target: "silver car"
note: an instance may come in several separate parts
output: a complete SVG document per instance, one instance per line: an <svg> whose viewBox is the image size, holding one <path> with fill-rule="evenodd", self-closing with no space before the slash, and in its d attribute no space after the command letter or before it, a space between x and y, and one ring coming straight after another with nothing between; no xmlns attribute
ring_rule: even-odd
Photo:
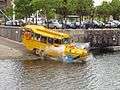
<svg viewBox="0 0 120 90"><path fill-rule="evenodd" d="M24 23L22 21L16 20L15 21L11 20L9 21L8 21L4 24L7 26L20 26Z"/></svg>
<svg viewBox="0 0 120 90"><path fill-rule="evenodd" d="M48 27L54 29L61 29L62 28L62 24L61 24L57 21L49 21L48 23Z"/></svg>

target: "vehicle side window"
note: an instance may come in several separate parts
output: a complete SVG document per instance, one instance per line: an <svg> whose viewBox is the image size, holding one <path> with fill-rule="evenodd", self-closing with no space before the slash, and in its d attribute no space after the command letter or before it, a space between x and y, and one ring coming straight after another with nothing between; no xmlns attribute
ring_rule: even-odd
<svg viewBox="0 0 120 90"><path fill-rule="evenodd" d="M40 41L40 35L38 34L34 34L34 38L35 40Z"/></svg>
<svg viewBox="0 0 120 90"><path fill-rule="evenodd" d="M48 43L53 44L54 40L52 38L48 38Z"/></svg>
<svg viewBox="0 0 120 90"><path fill-rule="evenodd" d="M54 42L56 44L61 44L61 40L57 39L55 39Z"/></svg>
<svg viewBox="0 0 120 90"><path fill-rule="evenodd" d="M34 39L34 34L35 33L31 32L31 39Z"/></svg>
<svg viewBox="0 0 120 90"><path fill-rule="evenodd" d="M64 38L63 41L64 44L66 44L70 43L70 39L68 38Z"/></svg>
<svg viewBox="0 0 120 90"><path fill-rule="evenodd" d="M48 42L47 41L47 37L43 36L42 35L40 41L44 43Z"/></svg>

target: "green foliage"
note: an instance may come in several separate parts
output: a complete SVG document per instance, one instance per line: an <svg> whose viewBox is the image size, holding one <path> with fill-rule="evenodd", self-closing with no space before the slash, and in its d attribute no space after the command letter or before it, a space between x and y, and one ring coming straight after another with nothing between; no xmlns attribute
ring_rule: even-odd
<svg viewBox="0 0 120 90"><path fill-rule="evenodd" d="M102 5L97 7L97 14L102 17L104 18L104 22L107 17L108 19L111 14L111 8L112 8L110 4L111 3L105 2L103 2Z"/></svg>
<svg viewBox="0 0 120 90"><path fill-rule="evenodd" d="M57 14L61 16L63 17L61 18L65 18L67 15L74 14L81 16L89 16L93 17L95 12L96 16L98 15L102 17L103 18L107 18L111 15L115 16L113 17L117 19L120 15L120 0L112 0L112 2L111 3L105 2L103 2L103 4L99 6L94 7L93 2L94 4L93 0L15 0L15 6L16 4L15 9L17 18L22 18L32 16L30 15L34 13L38 10L45 16L49 19L54 18L55 14ZM11 7L7 9L6 12L7 15L10 16L12 15L12 7Z"/></svg>
<svg viewBox="0 0 120 90"><path fill-rule="evenodd" d="M33 4L34 11L39 10L41 11L42 9L42 12L48 19L53 17L55 13L53 12L55 12L54 9L55 5L54 7L55 0L32 0L32 4Z"/></svg>
<svg viewBox="0 0 120 90"><path fill-rule="evenodd" d="M56 8L55 6L56 13L64 17L64 19L67 15L69 11L68 10L67 3L68 5L68 0L56 0L55 2Z"/></svg>
<svg viewBox="0 0 120 90"><path fill-rule="evenodd" d="M112 15L114 19L119 19L120 13L120 0L112 0L112 2L111 3L105 2L102 3L102 5L97 7L97 11L96 11L98 15L104 18L104 21L107 17L108 19L110 15Z"/></svg>
<svg viewBox="0 0 120 90"><path fill-rule="evenodd" d="M16 4L15 9L17 18L29 17L33 12L33 9L32 0L15 0L15 6Z"/></svg>
<svg viewBox="0 0 120 90"><path fill-rule="evenodd" d="M93 0L76 0L76 13L79 15L83 15L81 16L86 15L84 16L88 15L91 15L91 13L93 9Z"/></svg>
<svg viewBox="0 0 120 90"><path fill-rule="evenodd" d="M76 14L76 11L75 11L77 7L76 8L77 3L76 0L68 0L67 7L71 15L72 14Z"/></svg>
<svg viewBox="0 0 120 90"><path fill-rule="evenodd" d="M12 14L13 10L11 5L10 7L9 7L5 10L5 14L10 17L12 17Z"/></svg>
<svg viewBox="0 0 120 90"><path fill-rule="evenodd" d="M112 16L113 14L114 19L119 19L120 13L120 0L112 0L112 2L110 4L112 8L111 13Z"/></svg>

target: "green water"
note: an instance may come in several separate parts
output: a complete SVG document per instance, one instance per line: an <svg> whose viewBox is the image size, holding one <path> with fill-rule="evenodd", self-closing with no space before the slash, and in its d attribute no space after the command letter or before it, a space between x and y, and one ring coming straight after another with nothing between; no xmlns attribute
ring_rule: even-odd
<svg viewBox="0 0 120 90"><path fill-rule="evenodd" d="M117 53L109 53L103 54L93 55L93 57L88 60L85 64L73 63L75 64L69 64L51 61L41 60L22 60L24 61L18 60L0 60L0 90L120 90L120 52L115 52Z"/></svg>

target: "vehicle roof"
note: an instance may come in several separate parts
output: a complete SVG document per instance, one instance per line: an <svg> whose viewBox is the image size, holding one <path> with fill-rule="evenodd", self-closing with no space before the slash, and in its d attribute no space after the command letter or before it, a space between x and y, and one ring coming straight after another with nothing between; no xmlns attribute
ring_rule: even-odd
<svg viewBox="0 0 120 90"><path fill-rule="evenodd" d="M26 25L25 28L30 30L34 32L43 36L46 36L47 37L59 39L70 38L70 35L63 33L52 30L44 27L45 26L32 25Z"/></svg>

